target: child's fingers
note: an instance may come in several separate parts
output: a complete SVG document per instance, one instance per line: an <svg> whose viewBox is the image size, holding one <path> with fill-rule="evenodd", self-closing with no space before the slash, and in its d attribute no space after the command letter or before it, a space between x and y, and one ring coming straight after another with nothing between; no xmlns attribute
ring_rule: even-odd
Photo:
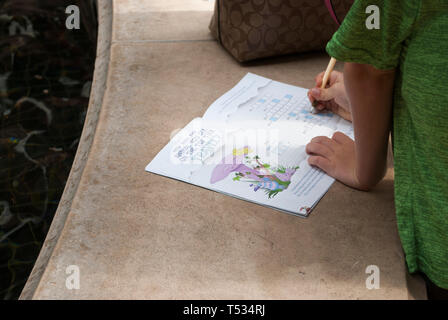
<svg viewBox="0 0 448 320"><path fill-rule="evenodd" d="M325 72L324 71L320 73L315 77L315 79L316 87L320 87L322 83Z"/></svg>
<svg viewBox="0 0 448 320"><path fill-rule="evenodd" d="M324 171L324 172L329 173L331 169L331 161L326 158L319 156L310 156L308 159L308 163L312 166L318 167L319 168Z"/></svg>
<svg viewBox="0 0 448 320"><path fill-rule="evenodd" d="M325 145L318 143L312 142L306 145L306 152L309 154L318 156L322 156L326 158L328 158L332 155L333 151L328 147Z"/></svg>
<svg viewBox="0 0 448 320"><path fill-rule="evenodd" d="M345 109L336 104L328 104L326 109L333 113L338 115L345 119L345 120L352 121L351 113Z"/></svg>
<svg viewBox="0 0 448 320"><path fill-rule="evenodd" d="M339 78L341 74L339 72L335 71L333 71L330 75L329 80L328 82L330 86L339 81Z"/></svg>
<svg viewBox="0 0 448 320"><path fill-rule="evenodd" d="M331 86L335 83L339 81L341 75L340 72L334 71L330 74L328 81L328 82L326 86ZM320 72L315 78L316 87L321 87L325 72Z"/></svg>
<svg viewBox="0 0 448 320"><path fill-rule="evenodd" d="M316 143L321 144L325 146L331 150L333 150L333 146L334 142L333 140L325 136L318 136L311 139L310 143Z"/></svg>
<svg viewBox="0 0 448 320"><path fill-rule="evenodd" d="M312 104L316 99L312 96L311 91L310 89L307 93L308 98Z"/></svg>
<svg viewBox="0 0 448 320"><path fill-rule="evenodd" d="M310 91L308 91L307 95L309 100L313 106L313 107L319 111L326 109L326 107L322 102L315 99L312 95Z"/></svg>
<svg viewBox="0 0 448 320"><path fill-rule="evenodd" d="M353 141L352 140L352 139L343 133L338 131L334 133L332 137L333 140L341 144L345 143Z"/></svg>
<svg viewBox="0 0 448 320"><path fill-rule="evenodd" d="M310 92L313 97L317 100L322 101L326 101L334 99L337 92L336 91L334 87L328 87L327 89L315 88L311 89Z"/></svg>

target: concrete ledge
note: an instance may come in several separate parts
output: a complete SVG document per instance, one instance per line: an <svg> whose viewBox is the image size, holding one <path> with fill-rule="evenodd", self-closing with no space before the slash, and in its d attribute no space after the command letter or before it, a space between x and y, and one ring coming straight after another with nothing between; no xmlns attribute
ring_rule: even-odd
<svg viewBox="0 0 448 320"><path fill-rule="evenodd" d="M214 100L230 88L248 71L303 87L311 87L315 75L324 68L328 59L324 54L307 54L274 59L242 65L235 62L207 33L209 10L203 0L114 1L114 13L110 1L100 0L100 35L94 81L87 118L78 152L63 197L40 255L21 297L25 299L395 299L424 298L422 283L417 279L408 280L396 227L393 199L393 169L389 168L386 178L373 192L368 193L352 190L336 182L308 219L302 219L173 180L146 173L144 167L169 140L170 133L203 113ZM367 265L377 265L381 272L381 287L378 291L365 289ZM65 285L68 265L77 265L80 270L80 290L68 290ZM164 19L182 19L170 29ZM199 21L188 17L202 17Z"/></svg>
<svg viewBox="0 0 448 320"><path fill-rule="evenodd" d="M88 109L83 130L73 165L57 210L54 217L50 228L37 260L21 294L20 299L32 299L35 292L41 280L57 242L62 232L71 208L72 203L77 191L91 147L94 137L103 100L107 84L107 78L110 55L110 50L112 35L112 3L108 0L98 0L98 16L99 24L97 46L97 55L95 63L95 68Z"/></svg>

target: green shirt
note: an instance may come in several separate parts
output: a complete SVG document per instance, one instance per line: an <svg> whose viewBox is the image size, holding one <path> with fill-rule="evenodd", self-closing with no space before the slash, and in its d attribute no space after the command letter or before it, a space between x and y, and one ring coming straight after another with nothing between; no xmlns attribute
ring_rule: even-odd
<svg viewBox="0 0 448 320"><path fill-rule="evenodd" d="M393 111L393 142L395 174L395 202L399 234L405 252L407 265L410 272L423 271L437 286L448 289L448 0L357 0L346 17L343 23L327 46L328 53L340 61L368 64L380 69L397 69L397 75L394 92ZM365 9L370 5L376 5L380 11L380 29L369 30L366 26L366 19L373 14Z"/></svg>

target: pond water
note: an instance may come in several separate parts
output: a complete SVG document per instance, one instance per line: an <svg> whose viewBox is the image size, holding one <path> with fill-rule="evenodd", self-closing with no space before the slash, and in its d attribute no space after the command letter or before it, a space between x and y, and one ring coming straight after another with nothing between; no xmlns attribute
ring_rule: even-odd
<svg viewBox="0 0 448 320"><path fill-rule="evenodd" d="M0 3L0 278L0 299L14 299L18 298L38 255L61 197L76 152L86 113L95 60L97 28L95 0L53 0L27 1L5 0ZM67 5L77 5L80 10L80 29L68 30L64 23L68 16L65 12Z"/></svg>

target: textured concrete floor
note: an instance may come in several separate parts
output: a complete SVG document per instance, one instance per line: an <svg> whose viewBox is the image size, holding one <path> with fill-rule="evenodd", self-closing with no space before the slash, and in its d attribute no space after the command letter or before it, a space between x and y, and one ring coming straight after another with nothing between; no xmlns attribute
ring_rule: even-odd
<svg viewBox="0 0 448 320"><path fill-rule="evenodd" d="M187 184L144 172L145 166L169 140L172 131L185 125L193 118L201 115L214 100L232 87L245 73L250 72L303 87L312 87L314 76L325 68L328 58L323 54L305 54L241 65L237 63L211 38L207 28L212 6L207 1L195 0L148 1L132 0L116 0L114 4L110 53L101 55L102 50L109 50L109 42L105 40L99 50L100 63L108 63L107 75L101 68L96 75L96 82L101 81L100 70L106 84L96 126L86 127L84 134L87 142L79 151L87 154L78 175L72 174L71 200L64 203L67 215L59 214L42 256L32 277L32 282L23 294L23 298L102 299L174 299L403 299L423 297L421 282L412 280L409 286L396 227L393 200L393 169L389 169L386 177L373 192L367 193L353 190L336 182L308 219L302 219ZM380 268L380 290L367 290L365 268L373 264ZM66 267L77 264L80 271L80 290L66 289Z"/></svg>

